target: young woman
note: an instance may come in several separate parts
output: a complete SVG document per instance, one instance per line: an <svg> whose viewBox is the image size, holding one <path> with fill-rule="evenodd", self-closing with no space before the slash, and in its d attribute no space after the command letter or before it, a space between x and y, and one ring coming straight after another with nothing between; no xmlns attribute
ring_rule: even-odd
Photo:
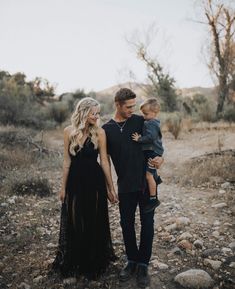
<svg viewBox="0 0 235 289"><path fill-rule="evenodd" d="M108 213L107 196L112 204L117 202L117 196L114 189L106 148L106 136L104 130L97 125L100 111L100 105L96 100L87 97L80 100L71 118L71 125L64 129L64 155L62 188L59 195L62 202L61 219L58 251L52 266L53 270L59 270L63 276L70 276L76 274L82 274L91 279L95 278L105 271L110 262L115 259L114 253L111 240ZM100 155L100 164L97 162L98 152Z"/></svg>

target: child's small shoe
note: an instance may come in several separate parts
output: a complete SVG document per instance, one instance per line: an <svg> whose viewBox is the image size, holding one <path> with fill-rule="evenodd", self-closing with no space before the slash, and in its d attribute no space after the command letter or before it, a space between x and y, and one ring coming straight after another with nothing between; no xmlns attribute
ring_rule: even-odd
<svg viewBox="0 0 235 289"><path fill-rule="evenodd" d="M161 202L160 202L158 198L154 197L156 198L150 199L149 200L149 201L147 205L143 208L143 213L148 213L152 211L157 207L159 206Z"/></svg>

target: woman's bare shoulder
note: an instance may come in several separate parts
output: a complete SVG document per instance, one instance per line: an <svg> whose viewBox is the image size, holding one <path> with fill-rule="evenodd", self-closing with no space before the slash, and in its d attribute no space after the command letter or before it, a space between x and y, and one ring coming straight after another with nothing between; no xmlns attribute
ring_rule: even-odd
<svg viewBox="0 0 235 289"><path fill-rule="evenodd" d="M104 137L105 136L105 132L103 128L99 127L97 133L98 137Z"/></svg>
<svg viewBox="0 0 235 289"><path fill-rule="evenodd" d="M66 127L65 126L64 131L66 133L70 133L72 130L72 125L70 125Z"/></svg>
<svg viewBox="0 0 235 289"><path fill-rule="evenodd" d="M72 130L72 126L70 125L64 128L64 136L69 136L71 134Z"/></svg>

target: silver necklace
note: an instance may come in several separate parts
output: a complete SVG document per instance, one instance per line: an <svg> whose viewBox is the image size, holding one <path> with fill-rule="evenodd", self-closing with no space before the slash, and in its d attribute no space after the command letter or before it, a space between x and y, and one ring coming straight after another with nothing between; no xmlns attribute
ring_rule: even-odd
<svg viewBox="0 0 235 289"><path fill-rule="evenodd" d="M113 118L113 120L120 129L121 134L123 131L123 129L128 119L126 119L126 121L122 124L124 125L119 125L118 122L116 122Z"/></svg>

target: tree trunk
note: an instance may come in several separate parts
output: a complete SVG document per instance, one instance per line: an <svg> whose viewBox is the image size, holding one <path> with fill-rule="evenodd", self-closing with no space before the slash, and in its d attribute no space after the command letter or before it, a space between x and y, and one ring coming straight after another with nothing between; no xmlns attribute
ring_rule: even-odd
<svg viewBox="0 0 235 289"><path fill-rule="evenodd" d="M221 74L219 81L219 91L218 100L217 109L216 113L217 117L222 113L224 105L225 99L227 99L228 95L228 87L227 80L226 76L222 75Z"/></svg>

